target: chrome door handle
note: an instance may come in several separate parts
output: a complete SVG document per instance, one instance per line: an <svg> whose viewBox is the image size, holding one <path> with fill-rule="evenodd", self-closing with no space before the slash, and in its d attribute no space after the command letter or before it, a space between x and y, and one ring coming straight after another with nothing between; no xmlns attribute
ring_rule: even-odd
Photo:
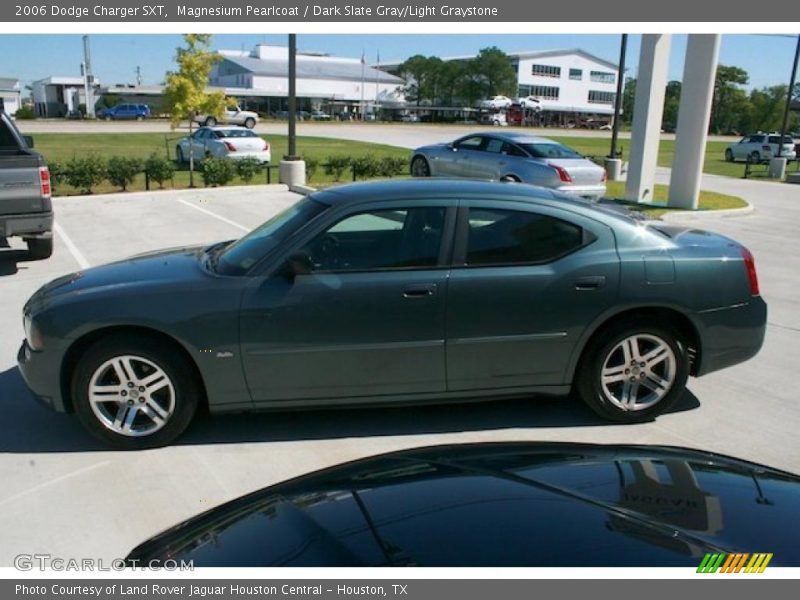
<svg viewBox="0 0 800 600"><path fill-rule="evenodd" d="M592 290L597 289L605 285L606 280L605 276L585 276L587 277L582 277L575 280L575 290Z"/></svg>
<svg viewBox="0 0 800 600"><path fill-rule="evenodd" d="M422 284L418 285L411 285L406 287L403 292L403 297L407 299L413 299L424 298L432 296L436 293L437 288L437 284Z"/></svg>

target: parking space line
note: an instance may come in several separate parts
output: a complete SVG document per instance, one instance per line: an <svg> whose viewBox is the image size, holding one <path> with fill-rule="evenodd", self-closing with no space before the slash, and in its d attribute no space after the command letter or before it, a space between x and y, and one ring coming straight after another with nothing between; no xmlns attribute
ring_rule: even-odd
<svg viewBox="0 0 800 600"><path fill-rule="evenodd" d="M185 200L176 198L176 201L192 208L200 212L217 219L241 230L245 232L249 232L253 229L240 224L227 218L205 209Z"/></svg>
<svg viewBox="0 0 800 600"><path fill-rule="evenodd" d="M87 259L82 254L62 228L59 223L55 222L54 225L54 230L61 239L76 261L81 269L86 269L91 266Z"/></svg>
<svg viewBox="0 0 800 600"><path fill-rule="evenodd" d="M19 499L53 485L108 465L111 464L111 461L103 461L76 470L72 472L49 480L7 497L0 500L0 505L4 505L15 500Z"/></svg>

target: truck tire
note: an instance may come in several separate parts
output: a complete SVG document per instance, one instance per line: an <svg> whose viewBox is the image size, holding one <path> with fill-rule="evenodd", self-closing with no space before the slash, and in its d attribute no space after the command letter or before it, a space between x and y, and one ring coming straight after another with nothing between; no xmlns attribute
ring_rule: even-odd
<svg viewBox="0 0 800 600"><path fill-rule="evenodd" d="M28 238L25 240L27 244L29 258L33 260L41 260L49 258L52 254L53 250L53 240L51 236L50 238Z"/></svg>

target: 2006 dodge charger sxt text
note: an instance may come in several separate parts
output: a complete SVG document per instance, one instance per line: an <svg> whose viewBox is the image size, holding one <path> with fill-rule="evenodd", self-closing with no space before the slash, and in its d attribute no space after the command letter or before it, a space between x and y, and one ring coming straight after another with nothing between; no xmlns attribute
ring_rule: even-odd
<svg viewBox="0 0 800 600"><path fill-rule="evenodd" d="M648 224L561 193L525 185L467 181L419 180L345 186L311 194L238 241L147 254L59 278L38 290L24 307L25 339L18 356L21 371L33 393L54 410L74 412L91 433L119 448L143 448L169 443L184 430L201 402L214 412L297 407L449 401L575 392L603 418L630 423L652 419L680 398L689 374L698 376L747 360L760 350L765 332L766 305L760 296L753 258L746 248L727 238L703 231Z"/></svg>

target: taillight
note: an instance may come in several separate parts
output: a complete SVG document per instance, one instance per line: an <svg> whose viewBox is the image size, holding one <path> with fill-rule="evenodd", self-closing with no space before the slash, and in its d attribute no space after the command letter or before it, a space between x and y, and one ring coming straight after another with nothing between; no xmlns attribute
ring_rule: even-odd
<svg viewBox="0 0 800 600"><path fill-rule="evenodd" d="M269 143L265 141L264 144L263 151L267 151L270 149L270 145Z"/></svg>
<svg viewBox="0 0 800 600"><path fill-rule="evenodd" d="M558 174L561 181L565 183L572 183L573 181L567 170L562 167L552 164L548 165L555 170Z"/></svg>
<svg viewBox="0 0 800 600"><path fill-rule="evenodd" d="M741 251L748 277L751 295L756 296L760 294L758 279L753 255L748 249L742 246Z"/></svg>
<svg viewBox="0 0 800 600"><path fill-rule="evenodd" d="M602 172L601 181L603 183L605 183L607 180L607 173L604 169Z"/></svg>
<svg viewBox="0 0 800 600"><path fill-rule="evenodd" d="M762 145L762 150L770 152L771 151L771 147L768 145Z"/></svg>
<svg viewBox="0 0 800 600"><path fill-rule="evenodd" d="M43 198L50 198L52 194L52 190L50 174L49 170L47 166L39 167L39 171L40 193Z"/></svg>
<svg viewBox="0 0 800 600"><path fill-rule="evenodd" d="M235 146L231 143L227 141L223 141L224 144L226 148L229 152L236 152L237 150Z"/></svg>

